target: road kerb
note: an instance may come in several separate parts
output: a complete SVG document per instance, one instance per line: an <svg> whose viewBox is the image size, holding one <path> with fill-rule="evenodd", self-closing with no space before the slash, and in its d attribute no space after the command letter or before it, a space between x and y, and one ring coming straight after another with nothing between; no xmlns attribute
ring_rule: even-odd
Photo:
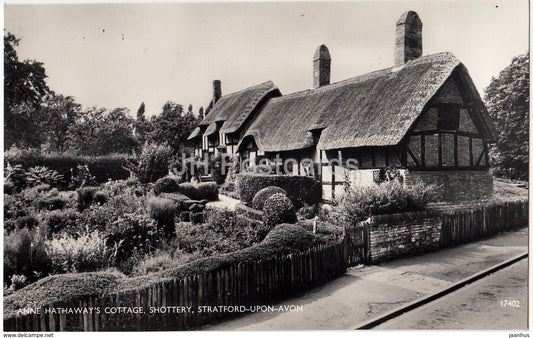
<svg viewBox="0 0 533 338"><path fill-rule="evenodd" d="M444 296L478 280L488 275L513 264L529 256L527 252L526 252L508 260L481 271L457 282L447 288L436 293L434 293L413 301L399 308L394 309L379 316L359 324L352 328L353 330L364 329L371 329L387 321L419 307Z"/></svg>

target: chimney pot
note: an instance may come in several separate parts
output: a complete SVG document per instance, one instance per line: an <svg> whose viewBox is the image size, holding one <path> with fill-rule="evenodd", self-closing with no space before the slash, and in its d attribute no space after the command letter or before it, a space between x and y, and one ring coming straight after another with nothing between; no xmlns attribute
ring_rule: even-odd
<svg viewBox="0 0 533 338"><path fill-rule="evenodd" d="M395 65L400 66L411 60L418 58L422 55L422 23L417 13L413 11L409 11L404 13L396 23L395 59Z"/></svg>

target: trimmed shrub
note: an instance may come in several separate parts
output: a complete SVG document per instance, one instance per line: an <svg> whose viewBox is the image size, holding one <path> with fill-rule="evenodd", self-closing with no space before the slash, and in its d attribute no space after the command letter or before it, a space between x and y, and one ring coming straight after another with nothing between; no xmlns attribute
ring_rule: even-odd
<svg viewBox="0 0 533 338"><path fill-rule="evenodd" d="M199 183L195 184L189 183L185 183L179 184L178 188L178 192L179 192L187 196L191 199L196 200L201 200L206 199L210 201L214 201L218 200L218 187L216 183L212 182L207 182L203 183Z"/></svg>
<svg viewBox="0 0 533 338"><path fill-rule="evenodd" d="M265 201L271 196L277 193L280 193L287 196L287 192L283 189L279 187L273 186L269 186L258 191L255 195L252 201L252 206L254 209L261 210L262 212L264 205Z"/></svg>
<svg viewBox="0 0 533 338"><path fill-rule="evenodd" d="M168 176L161 178L156 181L152 189L153 189L153 193L157 196L161 194L162 193L168 193L177 192L178 190L178 183L176 179L172 177Z"/></svg>
<svg viewBox="0 0 533 338"><path fill-rule="evenodd" d="M175 227L175 206L173 201L169 199L157 198L150 198L148 201L148 210L151 218L155 220L158 225L158 229L163 232L166 237L170 237L174 235Z"/></svg>
<svg viewBox="0 0 533 338"><path fill-rule="evenodd" d="M285 190L288 196L296 207L302 207L303 203L312 204L317 203L321 201L321 184L312 177L299 176L277 175L251 174L244 173L237 176L237 189L239 193L241 201L249 205L258 191L269 186L276 186Z"/></svg>
<svg viewBox="0 0 533 338"><path fill-rule="evenodd" d="M263 212L259 210L251 208L242 203L238 203L235 208L235 212L239 215L240 215L262 222L263 218Z"/></svg>
<svg viewBox="0 0 533 338"><path fill-rule="evenodd" d="M102 205L106 203L108 201L109 197L106 192L101 191L97 191L94 195L93 202L97 204Z"/></svg>
<svg viewBox="0 0 533 338"><path fill-rule="evenodd" d="M4 298L4 316L9 317L16 315L16 310L22 308L39 308L42 306L47 306L68 300L77 299L89 296L94 296L99 297L109 293L117 286L120 280L125 277L117 273L103 272L98 272L94 273L84 273L55 275L46 277L39 280L35 283L31 284L9 296Z"/></svg>
<svg viewBox="0 0 533 338"><path fill-rule="evenodd" d="M77 190L77 202L78 208L80 211L85 209L89 207L93 202L95 193L96 192L96 188L81 188Z"/></svg>
<svg viewBox="0 0 533 338"><path fill-rule="evenodd" d="M269 197L265 202L263 210L263 222L266 227L272 229L276 224L287 223L295 223L297 220L295 211L294 206L288 197L281 193L277 193Z"/></svg>

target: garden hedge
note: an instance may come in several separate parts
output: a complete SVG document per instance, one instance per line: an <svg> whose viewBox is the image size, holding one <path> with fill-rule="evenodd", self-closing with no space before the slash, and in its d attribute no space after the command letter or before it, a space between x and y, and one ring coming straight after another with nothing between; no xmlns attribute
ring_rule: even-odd
<svg viewBox="0 0 533 338"><path fill-rule="evenodd" d="M241 201L249 205L251 204L256 193L262 189L271 186L276 186L284 189L296 208L302 207L303 203L312 204L317 203L321 201L321 184L312 177L299 176L279 175L253 174L246 173L237 175L237 190L239 193Z"/></svg>
<svg viewBox="0 0 533 338"><path fill-rule="evenodd" d="M263 213L262 211L251 208L242 203L240 203L235 206L235 210L238 215L242 217L246 217L254 220L262 222L263 220Z"/></svg>
<svg viewBox="0 0 533 338"><path fill-rule="evenodd" d="M8 156L4 159L13 166L17 164L21 165L26 169L37 166L43 166L56 171L64 177L66 187L71 178L71 168L75 172L78 165L87 165L91 174L95 177L97 183L103 183L109 180L120 180L129 178L130 174L123 166L127 160L132 160L131 156L123 155L112 155L92 157L88 156L77 156L69 154L44 154L27 153L17 156Z"/></svg>
<svg viewBox="0 0 533 338"><path fill-rule="evenodd" d="M178 192L187 196L193 200L201 200L206 199L210 201L214 201L218 200L218 185L214 182L206 182L202 183L193 184L189 183L185 183L179 184L178 188Z"/></svg>

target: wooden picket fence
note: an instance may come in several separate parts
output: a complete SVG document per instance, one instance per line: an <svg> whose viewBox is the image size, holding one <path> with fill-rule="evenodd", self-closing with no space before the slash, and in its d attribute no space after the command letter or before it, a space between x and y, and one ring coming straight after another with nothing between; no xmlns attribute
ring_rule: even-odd
<svg viewBox="0 0 533 338"><path fill-rule="evenodd" d="M187 330L229 315L235 315L238 311L251 312L258 306L265 306L290 297L334 278L345 271L346 267L344 260L346 250L344 240L334 244L317 246L307 251L250 263L240 263L199 275L157 283L146 288L113 294L103 297L90 297L59 304L53 304L45 308L100 308L92 313L61 315L57 313L45 313L46 309L40 309L42 313L4 319L4 331L78 331ZM143 307L145 314L106 314L105 309L121 307L129 309ZM193 311L181 313L149 313L150 309L161 307L189 307ZM219 312L201 312L197 309L203 306L217 307L222 306L231 307Z"/></svg>
<svg viewBox="0 0 533 338"><path fill-rule="evenodd" d="M514 228L524 226L528 224L528 200L517 201L501 202L497 204L471 206L467 208L448 210L444 209L440 211L442 219L442 225L441 246L446 247L455 244L464 243L484 237L497 234L504 231L508 231Z"/></svg>

